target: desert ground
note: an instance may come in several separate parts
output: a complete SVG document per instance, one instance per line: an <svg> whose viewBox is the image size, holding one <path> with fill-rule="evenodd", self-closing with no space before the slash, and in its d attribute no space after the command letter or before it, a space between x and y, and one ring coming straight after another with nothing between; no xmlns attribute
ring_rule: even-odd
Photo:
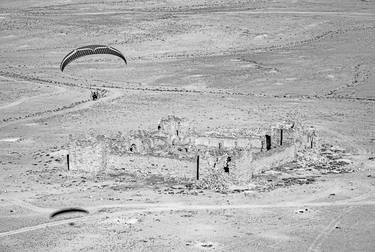
<svg viewBox="0 0 375 252"><path fill-rule="evenodd" d="M375 2L370 0L184 0L140 0L108 1L86 0L0 0L0 251L333 251L375 251ZM154 128L160 118L170 114L190 118L198 130L241 129L260 127L295 116L317 129L320 141L341 152L343 158L350 161L347 167L351 172L335 172L317 175L313 182L271 186L279 179L276 172L266 175L270 177L262 187L254 181L253 189L222 192L208 189L188 188L179 181L163 176L120 172L122 167L114 167L107 173L99 176L69 174L65 158L58 153L69 143L70 136L78 137L88 133L110 135L131 130ZM127 57L128 65L115 57L106 55L85 57L72 62L62 73L59 68L62 58L73 49L88 44L106 44L118 49ZM64 207L82 207L90 214L70 214L51 219L49 214ZM90 87L108 90L106 96L95 101L90 100ZM303 178L309 171L300 169L294 172Z"/></svg>

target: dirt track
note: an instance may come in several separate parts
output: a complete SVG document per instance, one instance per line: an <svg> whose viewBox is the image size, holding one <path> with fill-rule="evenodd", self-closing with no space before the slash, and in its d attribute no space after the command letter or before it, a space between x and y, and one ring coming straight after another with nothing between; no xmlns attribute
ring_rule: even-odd
<svg viewBox="0 0 375 252"><path fill-rule="evenodd" d="M128 208L132 210L119 210L114 213L106 216L110 218L130 213L140 213L144 212L149 213L156 212L179 211L211 210L218 211L216 210L237 209L263 209L272 208L270 209L279 208L295 208L310 207L314 208L321 207L334 207L338 206L343 207L351 207L344 211L344 213L336 217L329 226L336 225L343 214L347 214L354 206L370 206L375 205L375 201L353 201L352 199L341 202L300 203L291 203L285 202L281 204L259 205L248 204L246 205L184 205L174 203L172 204L155 205L149 204L132 204L124 205L126 204L110 205L100 205L95 207L87 208L90 211L115 208L120 209ZM95 215L83 217L78 217L60 221L55 221L34 226L21 228L21 229L0 233L0 237L3 237L33 231L44 228L67 224L74 222L85 222L103 217L104 214ZM14 204L16 205L24 207L39 213L51 213L52 209L39 208L34 206L17 203ZM320 234L317 238L318 241L321 236ZM316 243L315 239L313 243Z"/></svg>

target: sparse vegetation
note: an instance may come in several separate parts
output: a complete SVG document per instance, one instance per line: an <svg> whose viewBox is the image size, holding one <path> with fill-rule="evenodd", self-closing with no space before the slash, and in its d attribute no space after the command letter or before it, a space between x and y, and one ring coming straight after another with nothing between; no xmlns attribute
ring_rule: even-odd
<svg viewBox="0 0 375 252"><path fill-rule="evenodd" d="M285 0L281 1L249 0L83 1L0 0L0 251L179 251L194 250L231 251L372 251L374 247L374 186L375 120L374 57L375 5L373 1L333 0ZM125 54L128 64L125 68L120 58L94 55L78 59L61 73L59 66L62 58L73 48L94 43L112 46ZM234 173L236 156L253 135L261 137L253 143L262 150L254 154L258 160L257 173L239 175ZM88 173L75 168L72 154L68 171L68 151L77 139L87 150L83 164ZM95 159L103 148L91 153L98 142L104 142L108 163L107 169L96 169ZM49 220L49 216L58 209L79 207L88 211L88 215L68 215ZM174 127L168 128L168 120L185 123L171 116L158 126L158 120L172 114L189 119L194 129ZM279 164L272 158L280 149L293 158ZM196 181L196 153L200 155L202 176ZM173 132L173 139L163 138L164 130ZM214 148L196 148L212 141ZM242 164L246 168L249 155Z"/></svg>

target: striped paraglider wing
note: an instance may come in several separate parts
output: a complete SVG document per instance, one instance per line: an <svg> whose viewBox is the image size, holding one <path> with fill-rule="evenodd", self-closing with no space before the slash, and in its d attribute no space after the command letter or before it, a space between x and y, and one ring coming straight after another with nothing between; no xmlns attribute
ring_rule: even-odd
<svg viewBox="0 0 375 252"><path fill-rule="evenodd" d="M110 54L122 58L126 65L127 62L123 54L118 50L112 47L111 47L104 45L89 45L87 46L81 47L74 50L67 54L63 59L60 65L60 70L63 71L66 66L71 62L81 57L94 54Z"/></svg>

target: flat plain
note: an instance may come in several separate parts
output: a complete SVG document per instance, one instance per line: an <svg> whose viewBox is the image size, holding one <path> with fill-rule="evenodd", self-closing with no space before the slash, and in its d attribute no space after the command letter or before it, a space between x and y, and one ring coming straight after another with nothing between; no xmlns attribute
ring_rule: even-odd
<svg viewBox="0 0 375 252"><path fill-rule="evenodd" d="M0 251L198 251L203 250L238 251L372 251L374 247L375 215L375 2L362 0L220 0L206 1L198 0L82 1L1 0L0 8ZM108 174L94 179L69 176L64 158L56 154L69 143L69 136L80 136L88 133L110 135L131 130L155 128L159 119L171 114L193 120L196 130L244 129L265 126L295 115L318 130L321 141L343 149L355 172L320 176L314 183L278 187L271 190L242 193L220 193L210 190L185 190L170 181L157 183L146 177ZM107 44L120 50L128 60L126 67L118 58L110 56L84 57L73 62L62 72L58 69L62 59L70 50L88 44ZM50 220L48 215L56 209L73 205L89 209L90 215ZM108 91L106 96L96 101L90 100L90 88L100 88Z"/></svg>

